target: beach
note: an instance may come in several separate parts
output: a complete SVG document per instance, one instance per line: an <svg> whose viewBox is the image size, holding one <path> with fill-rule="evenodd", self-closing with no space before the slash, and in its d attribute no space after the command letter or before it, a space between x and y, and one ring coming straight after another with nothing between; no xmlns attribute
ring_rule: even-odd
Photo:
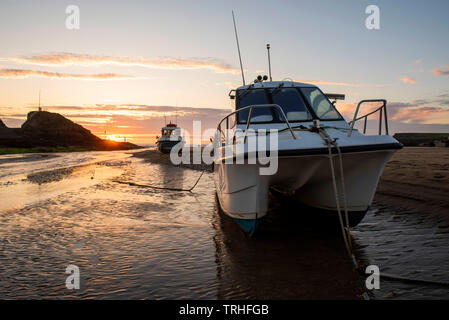
<svg viewBox="0 0 449 320"><path fill-rule="evenodd" d="M379 183L376 195L376 200L399 205L405 207L443 215L449 215L449 148L425 147L406 147L394 154L392 158L388 163L382 176Z"/></svg>
<svg viewBox="0 0 449 320"><path fill-rule="evenodd" d="M365 266L372 264L379 265L381 270L397 276L412 279L449 282L449 273L441 270L449 267L447 255L449 236L449 200L447 196L449 189L449 148L421 147L405 147L394 154L392 158L387 164L384 172L379 182L372 206L363 222L352 230L357 258L363 271ZM404 299L448 297L447 286L414 284L384 278L382 288L371 292L372 297L380 299ZM303 226L298 230L294 223L303 224L295 218L295 209L281 204L273 197L268 218L271 227L265 227L263 238L271 233L300 234L305 238L309 236L326 238L325 233L330 231L307 230L308 226ZM151 162L160 162L170 165L169 156L150 150L134 154ZM330 238L337 242L340 254L345 255L337 232ZM345 289L347 293L355 289L359 294L363 290L356 282L352 282L353 289ZM186 165L198 170L210 170L210 166L203 165ZM293 223L289 232L278 225ZM269 244L280 247L289 246L285 243L275 243ZM354 279L350 272L346 277ZM300 239L301 243L307 242L307 239ZM346 271L351 270L351 266L346 266Z"/></svg>
<svg viewBox="0 0 449 320"><path fill-rule="evenodd" d="M396 154L388 165L371 208L362 223L351 230L357 259L361 265L362 275L354 270L345 250L339 229L304 223L297 209L273 198L269 212L256 237L250 238L229 218L221 212L217 203L210 166L181 167L170 164L169 156L152 149L140 151L84 152L57 154L35 154L0 156L0 275L0 296L9 299L31 298L134 299L360 299L364 290L364 266L372 264L379 266L380 271L404 277L432 280L449 281L449 263L447 256L449 237L449 221L443 200L430 199L431 188L444 187L444 182L435 186L427 173L418 179L412 163L427 167L434 176L444 175L446 150L434 148L405 148ZM381 289L369 292L373 299L449 298L447 288L381 279ZM80 268L81 287L78 291L65 288L65 269L70 263ZM154 189L146 186L187 189L194 185L204 169L204 173L193 192ZM433 200L432 210L414 203Z"/></svg>

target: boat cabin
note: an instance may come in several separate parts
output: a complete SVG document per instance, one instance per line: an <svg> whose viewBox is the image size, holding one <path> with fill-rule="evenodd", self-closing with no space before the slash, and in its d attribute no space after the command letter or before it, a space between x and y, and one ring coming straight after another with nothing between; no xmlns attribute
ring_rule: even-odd
<svg viewBox="0 0 449 320"><path fill-rule="evenodd" d="M161 134L164 136L168 136L177 134L176 129L179 129L176 124L174 124L170 122L170 123L166 125L166 126L161 129Z"/></svg>
<svg viewBox="0 0 449 320"><path fill-rule="evenodd" d="M230 92L230 96L235 102L235 111L248 106L261 105L271 105L276 104L280 106L285 114L289 122L302 122L311 121L315 119L326 121L340 121L344 119L334 106L336 100L343 100L345 95L337 94L325 94L316 86L309 84L286 81L274 81L270 82L262 82L244 86ZM284 121L280 111L275 108L265 107L267 108L253 108L251 114L251 123L279 123ZM239 124L246 123L251 110L247 109L237 113L237 119ZM335 100L331 102L329 98Z"/></svg>

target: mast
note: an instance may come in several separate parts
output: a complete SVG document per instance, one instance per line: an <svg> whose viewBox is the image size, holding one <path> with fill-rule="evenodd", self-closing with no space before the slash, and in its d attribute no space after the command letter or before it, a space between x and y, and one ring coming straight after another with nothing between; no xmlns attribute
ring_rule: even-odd
<svg viewBox="0 0 449 320"><path fill-rule="evenodd" d="M238 37L236 25L234 13L234 11L232 11L232 14L234 26L236 40L239 57L241 71L242 77L243 85L245 85L245 81L243 68L241 56L240 50Z"/></svg>
<svg viewBox="0 0 449 320"><path fill-rule="evenodd" d="M271 66L270 51L270 44L267 44L266 46L268 55L268 59L269 73L270 81L272 81Z"/></svg>
<svg viewBox="0 0 449 320"><path fill-rule="evenodd" d="M39 103L38 110L39 112L42 111L41 104L41 90L39 90Z"/></svg>

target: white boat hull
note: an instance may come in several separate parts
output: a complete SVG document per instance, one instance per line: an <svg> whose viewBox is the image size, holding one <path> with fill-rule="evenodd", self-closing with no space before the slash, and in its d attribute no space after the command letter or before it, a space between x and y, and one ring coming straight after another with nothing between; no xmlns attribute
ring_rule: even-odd
<svg viewBox="0 0 449 320"><path fill-rule="evenodd" d="M278 169L275 175L259 175L259 164L234 164L216 163L214 167L216 188L219 202L223 211L232 218L248 220L259 219L266 215L268 208L268 198L269 188L272 187L309 207L330 211L337 211L337 205L333 185L329 156L324 154L312 155L282 157L278 158ZM356 213L366 212L372 202L379 179L386 164L396 150L377 150L375 151L346 153L342 154L345 185L348 211ZM333 159L341 209L343 204L338 155L334 154Z"/></svg>

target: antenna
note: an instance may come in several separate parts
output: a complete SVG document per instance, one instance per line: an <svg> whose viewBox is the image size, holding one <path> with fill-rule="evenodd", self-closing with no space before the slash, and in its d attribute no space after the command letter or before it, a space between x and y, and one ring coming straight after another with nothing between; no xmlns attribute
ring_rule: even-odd
<svg viewBox="0 0 449 320"><path fill-rule="evenodd" d="M164 112L164 117L165 127L167 123L166 122L166 116Z"/></svg>
<svg viewBox="0 0 449 320"><path fill-rule="evenodd" d="M268 59L269 73L270 81L272 81L271 66L270 51L270 44L267 44L266 46L268 55Z"/></svg>
<svg viewBox="0 0 449 320"><path fill-rule="evenodd" d="M238 37L236 25L234 13L234 11L232 11L232 15L233 19L235 33L237 46L239 56L241 72L242 76L243 85L245 85L245 81L243 69L241 55L240 50Z"/></svg>

